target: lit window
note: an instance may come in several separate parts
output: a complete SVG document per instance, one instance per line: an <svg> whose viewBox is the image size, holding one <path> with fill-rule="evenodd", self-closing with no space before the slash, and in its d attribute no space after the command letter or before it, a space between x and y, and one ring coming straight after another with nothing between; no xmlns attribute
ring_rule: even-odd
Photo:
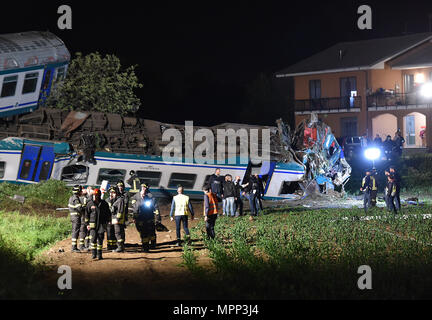
<svg viewBox="0 0 432 320"><path fill-rule="evenodd" d="M18 78L17 74L16 76L12 76L4 77L1 94L0 97L7 97L14 96L15 94Z"/></svg>

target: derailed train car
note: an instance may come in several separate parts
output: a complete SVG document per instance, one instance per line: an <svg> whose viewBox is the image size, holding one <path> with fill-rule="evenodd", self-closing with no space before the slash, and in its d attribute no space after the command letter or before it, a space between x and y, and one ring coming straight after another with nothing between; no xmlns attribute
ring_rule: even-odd
<svg viewBox="0 0 432 320"><path fill-rule="evenodd" d="M222 175L240 176L246 183L251 173L256 173L260 175L264 184L265 192L264 198L273 200L294 199L304 196L311 184L315 184L325 191L336 186L342 186L348 181L351 169L345 159L342 151L328 126L318 121L304 122L292 131L280 119L277 123L277 127L270 127L236 124L225 124L207 128L216 133L218 129L270 130L270 161L262 161L250 158L246 163L240 158L241 146L238 142L235 158L228 158L228 153L224 163L198 163L191 159L182 158L177 161L165 162L161 154L167 143L162 138L164 131L170 128L178 129L184 137L184 126L169 124L151 120L123 117L111 114L83 112L67 112L45 108L41 108L34 113L18 117L12 122L5 122L0 124L0 167L0 181L23 183L35 183L49 179L63 180L70 185L77 184L99 186L104 179L112 183L121 180L126 181L126 187L131 187L127 182L130 170L134 170L141 180L150 186L152 192L158 196L166 196L174 194L178 184L183 184L186 194L200 198L203 186L216 168L220 168Z"/></svg>

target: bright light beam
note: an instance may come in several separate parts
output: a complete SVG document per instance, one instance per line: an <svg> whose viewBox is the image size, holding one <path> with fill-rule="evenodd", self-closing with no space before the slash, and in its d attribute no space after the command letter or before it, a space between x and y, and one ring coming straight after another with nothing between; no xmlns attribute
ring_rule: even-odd
<svg viewBox="0 0 432 320"><path fill-rule="evenodd" d="M423 97L428 98L432 98L432 82L428 82L428 83L423 84L421 88L420 87L420 92Z"/></svg>

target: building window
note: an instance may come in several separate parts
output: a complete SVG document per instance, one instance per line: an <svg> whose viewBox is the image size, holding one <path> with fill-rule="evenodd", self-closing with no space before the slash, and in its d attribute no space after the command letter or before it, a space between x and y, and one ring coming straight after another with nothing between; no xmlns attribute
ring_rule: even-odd
<svg viewBox="0 0 432 320"><path fill-rule="evenodd" d="M173 173L170 178L168 185L168 188L176 188L179 186L177 185L181 185L186 189L193 189L197 175L195 174L175 173Z"/></svg>
<svg viewBox="0 0 432 320"><path fill-rule="evenodd" d="M0 97L7 97L14 96L15 94L18 78L17 74L16 76L12 76L4 77L2 89Z"/></svg>
<svg viewBox="0 0 432 320"><path fill-rule="evenodd" d="M71 165L63 168L61 176L61 180L68 182L79 183L83 184L87 182L88 175L88 171L89 173L88 167L81 165Z"/></svg>
<svg viewBox="0 0 432 320"><path fill-rule="evenodd" d="M136 173L139 179L141 184L146 184L150 187L155 187L159 186L159 184L161 177L162 172L150 171L137 171Z"/></svg>
<svg viewBox="0 0 432 320"><path fill-rule="evenodd" d="M25 78L23 86L22 94L32 93L36 91L36 88L38 80L39 74L37 73L29 73L25 75Z"/></svg>
<svg viewBox="0 0 432 320"><path fill-rule="evenodd" d="M404 76L404 89L405 93L410 93L414 92L414 87L415 89L414 82L414 75L412 74L407 74L405 75Z"/></svg>
<svg viewBox="0 0 432 320"><path fill-rule="evenodd" d="M126 173L126 170L118 169L103 168L99 170L99 172L97 180L97 184L99 185L101 184L103 180L107 180L110 185L116 185L119 180L123 181L125 177Z"/></svg>
<svg viewBox="0 0 432 320"><path fill-rule="evenodd" d="M5 168L5 166L6 162L0 162L0 178L4 178Z"/></svg>
<svg viewBox="0 0 432 320"><path fill-rule="evenodd" d="M349 117L347 118L341 118L341 136L339 137L350 137L357 136L357 117Z"/></svg>
<svg viewBox="0 0 432 320"><path fill-rule="evenodd" d="M357 94L356 77L348 77L344 78L340 78L340 90L341 104L341 108L350 108L354 107L354 98L352 97L357 96Z"/></svg>
<svg viewBox="0 0 432 320"><path fill-rule="evenodd" d="M321 80L311 80L309 81L310 99L320 99L321 97Z"/></svg>

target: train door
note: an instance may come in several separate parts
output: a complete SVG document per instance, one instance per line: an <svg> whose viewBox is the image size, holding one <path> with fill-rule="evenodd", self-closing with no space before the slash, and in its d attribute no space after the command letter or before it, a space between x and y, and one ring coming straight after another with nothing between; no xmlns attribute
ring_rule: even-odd
<svg viewBox="0 0 432 320"><path fill-rule="evenodd" d="M50 146L28 145L24 144L23 150L17 179L29 181L33 181L38 182L42 180L46 180L50 178L51 173L54 161L54 148Z"/></svg>
<svg viewBox="0 0 432 320"><path fill-rule="evenodd" d="M41 87L39 101L40 99L41 104L44 104L50 92L53 79L54 75L55 68L53 67L47 67L44 69L44 73Z"/></svg>
<svg viewBox="0 0 432 320"><path fill-rule="evenodd" d="M276 162L272 161L265 161L259 164L254 164L250 161L243 179L242 184L248 183L251 175L258 174L262 181L264 190L264 194L266 193L270 183L274 170L276 166Z"/></svg>

